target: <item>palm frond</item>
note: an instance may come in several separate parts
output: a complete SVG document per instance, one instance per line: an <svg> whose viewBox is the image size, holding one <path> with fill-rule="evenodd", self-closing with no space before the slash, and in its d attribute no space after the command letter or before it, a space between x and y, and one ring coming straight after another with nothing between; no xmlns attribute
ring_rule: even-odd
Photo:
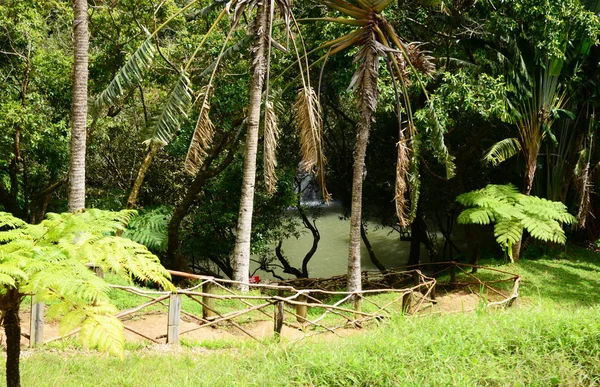
<svg viewBox="0 0 600 387"><path fill-rule="evenodd" d="M212 94L212 87L206 86L202 88L199 98L202 102L202 105L190 145L186 156L185 165L185 170L194 176L198 171L202 164L203 160L207 153L212 143L215 127L210 118L210 98Z"/></svg>
<svg viewBox="0 0 600 387"><path fill-rule="evenodd" d="M92 110L92 116L97 116L104 107L113 105L126 93L141 82L145 72L151 65L155 55L156 49L153 36L149 36L139 47L115 76L106 89L101 92L94 102ZM146 35L150 35L145 29Z"/></svg>
<svg viewBox="0 0 600 387"><path fill-rule="evenodd" d="M159 114L155 116L150 120L149 129L149 138L159 141L164 145L168 144L179 128L183 118L187 118L187 112L192 103L193 97L193 92L190 86L191 82L186 73L182 72L176 84L170 93L168 99L163 106Z"/></svg>
<svg viewBox="0 0 600 387"><path fill-rule="evenodd" d="M513 156L517 154L522 149L519 140L516 138L508 138L498 142L491 147L490 148L483 157L482 161L489 163L495 166Z"/></svg>
<svg viewBox="0 0 600 387"><path fill-rule="evenodd" d="M322 142L323 130L323 125L320 105L316 94L313 88L304 88L300 89L295 103L293 107L295 118L299 128L300 136L302 159L302 170L314 173L321 190L322 196L324 201L328 202L331 197L326 188L325 181L325 171L326 159L323 153L323 146Z"/></svg>
<svg viewBox="0 0 600 387"><path fill-rule="evenodd" d="M222 61L228 60L239 54L250 46L254 38L250 35L246 35L246 36L225 50L224 51L220 58L216 59L205 69L204 69L200 75L202 77L206 76L212 73L216 66Z"/></svg>
<svg viewBox="0 0 600 387"><path fill-rule="evenodd" d="M396 214L402 227L406 227L410 224L409 217L407 213L406 193L408 188L406 182L410 162L408 157L409 153L408 147L406 145L406 140L402 140L397 143L397 157L396 170L395 193L395 198L394 196L396 210Z"/></svg>
<svg viewBox="0 0 600 387"><path fill-rule="evenodd" d="M276 189L277 178L275 170L277 166L276 153L276 149L278 145L279 131L275 110L271 101L267 101L265 105L264 143L263 159L265 186L268 194L273 194Z"/></svg>

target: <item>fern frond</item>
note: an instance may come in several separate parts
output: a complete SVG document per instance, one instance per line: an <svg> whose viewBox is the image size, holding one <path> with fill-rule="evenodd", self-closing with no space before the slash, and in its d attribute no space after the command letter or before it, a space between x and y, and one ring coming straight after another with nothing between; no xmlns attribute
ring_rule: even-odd
<svg viewBox="0 0 600 387"><path fill-rule="evenodd" d="M521 239L523 228L520 222L513 219L506 220L501 220L496 223L494 227L494 235L497 241L504 249L508 249L508 247L517 242Z"/></svg>
<svg viewBox="0 0 600 387"><path fill-rule="evenodd" d="M516 138L508 138L498 142L491 147L482 158L482 161L489 163L495 166L513 156L517 154L522 149L519 140Z"/></svg>
<svg viewBox="0 0 600 387"><path fill-rule="evenodd" d="M143 78L145 71L150 67L155 55L156 48L154 44L154 38L145 30L144 30L148 38L139 47L115 76L108 86L96 99L93 105L92 112L92 116L98 116L103 107L113 105L127 92L140 83Z"/></svg>
<svg viewBox="0 0 600 387"><path fill-rule="evenodd" d="M20 219L15 217L11 214L6 212L0 212L0 228L15 228L24 227L27 223Z"/></svg>
<svg viewBox="0 0 600 387"><path fill-rule="evenodd" d="M469 192L457 197L457 201L465 206L470 207L461 212L458 217L459 224L484 224L495 223L494 232L498 242L511 256L510 247L521 238L522 230L526 229L533 237L545 241L549 241L557 243L566 243L566 238L560 223L570 224L575 222L575 217L568 213L566 206L562 203L523 194L519 193L515 186L510 185L489 185L482 189Z"/></svg>
<svg viewBox="0 0 600 387"><path fill-rule="evenodd" d="M123 359L124 350L123 323L115 316L95 314L91 314L83 321L79 335L79 341L86 347L98 349L109 353Z"/></svg>
<svg viewBox="0 0 600 387"><path fill-rule="evenodd" d="M494 212L488 209L484 208L471 208L461 212L457 219L460 224L473 224L486 225L494 222L495 220Z"/></svg>

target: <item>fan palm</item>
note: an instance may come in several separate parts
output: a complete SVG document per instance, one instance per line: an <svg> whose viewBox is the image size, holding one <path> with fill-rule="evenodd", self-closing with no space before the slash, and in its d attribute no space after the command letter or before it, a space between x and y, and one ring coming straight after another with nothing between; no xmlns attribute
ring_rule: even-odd
<svg viewBox="0 0 600 387"><path fill-rule="evenodd" d="M526 97L522 97L514 101L515 111L515 123L518 129L519 137L506 139L494 144L484 156L484 160L496 165L519 153L523 155L525 163L525 169L521 191L526 195L531 195L537 164L537 160L543 140L548 136L555 140L551 127L561 111L570 114L563 109L566 101L566 93L559 88L559 75L552 71L553 66L548 62L541 70L538 78L533 81L530 91ZM515 261L519 261L521 241L519 240L512 245L513 250L512 257Z"/></svg>

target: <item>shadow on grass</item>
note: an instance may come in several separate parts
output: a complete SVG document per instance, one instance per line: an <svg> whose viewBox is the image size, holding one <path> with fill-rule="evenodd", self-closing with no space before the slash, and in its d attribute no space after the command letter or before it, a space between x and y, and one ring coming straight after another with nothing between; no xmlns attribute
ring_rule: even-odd
<svg viewBox="0 0 600 387"><path fill-rule="evenodd" d="M527 273L524 277L522 292L524 296L538 296L542 299L547 299L560 304L567 304L581 306L587 306L600 303L600 259L596 262L573 262L565 260L537 260L535 261L523 261L519 264Z"/></svg>

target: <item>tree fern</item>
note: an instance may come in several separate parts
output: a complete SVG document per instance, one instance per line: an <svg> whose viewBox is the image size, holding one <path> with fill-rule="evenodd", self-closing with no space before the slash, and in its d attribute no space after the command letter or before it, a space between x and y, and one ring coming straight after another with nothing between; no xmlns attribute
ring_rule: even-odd
<svg viewBox="0 0 600 387"><path fill-rule="evenodd" d="M160 252L165 252L167 248L168 237L167 239L168 215L161 209L157 209L134 217L128 224L122 236L144 245L153 251Z"/></svg>
<svg viewBox="0 0 600 387"><path fill-rule="evenodd" d="M561 224L573 224L577 219L568 212L566 207L563 203L521 194L513 184L506 185L489 185L483 189L468 192L457 197L457 201L468 208L461 212L458 217L458 222L462 224L478 224L483 225L494 224L494 234L497 241L512 259L512 245L520 240L523 230L527 230L531 236L539 240L563 244L566 242L566 237L562 228Z"/></svg>
<svg viewBox="0 0 600 387"><path fill-rule="evenodd" d="M146 247L128 239L115 236L117 230L122 230L134 217L135 211L112 212L97 210L89 211L65 214L48 214L47 218L38 225L27 224L4 212L0 212L0 285L0 311L5 316L10 313L18 313L18 306L26 294L35 294L37 300L51 304L47 316L61 319L61 332L65 333L78 326L82 328L78 338L84 346L96 348L119 356L123 355L124 343L121 322L115 317L116 309L111 303L108 296L109 286L86 266L91 262L106 271L111 271L123 277L153 282L166 289L175 289L169 280L169 274L161 265L157 257L150 253ZM18 358L18 349L12 348L8 353ZM11 364L18 364L18 360L13 359Z"/></svg>

